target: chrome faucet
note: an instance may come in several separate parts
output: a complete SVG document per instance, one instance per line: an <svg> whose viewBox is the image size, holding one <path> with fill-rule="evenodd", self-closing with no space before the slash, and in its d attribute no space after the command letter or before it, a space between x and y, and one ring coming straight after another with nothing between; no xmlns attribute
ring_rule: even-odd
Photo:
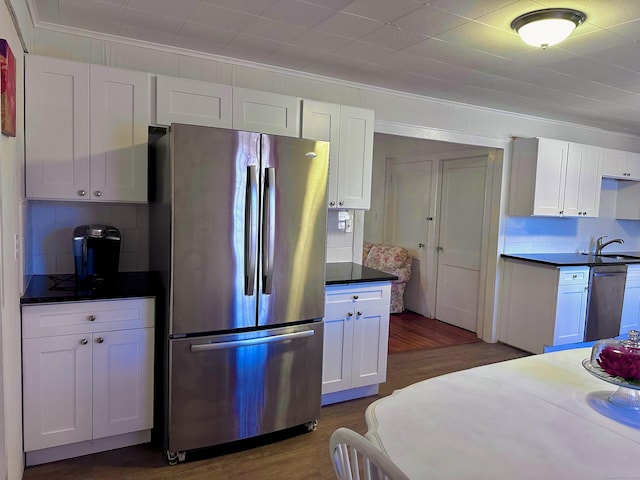
<svg viewBox="0 0 640 480"><path fill-rule="evenodd" d="M595 251L594 255L600 255L603 248L612 243L618 243L623 244L624 240L619 238L608 241L603 243L602 239L608 237L606 236L600 236L598 239L597 237Z"/></svg>

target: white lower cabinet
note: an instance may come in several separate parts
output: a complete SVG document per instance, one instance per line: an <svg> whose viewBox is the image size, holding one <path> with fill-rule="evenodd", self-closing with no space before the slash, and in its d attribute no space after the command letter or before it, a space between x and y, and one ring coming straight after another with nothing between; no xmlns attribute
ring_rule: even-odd
<svg viewBox="0 0 640 480"><path fill-rule="evenodd" d="M631 329L640 330L640 264L630 264L627 268L627 273L620 329L620 334L627 334Z"/></svg>
<svg viewBox="0 0 640 480"><path fill-rule="evenodd" d="M153 424L154 304L153 298L30 305L23 305L23 377L24 445L28 464L35 464L147 441ZM134 432L145 432L147 435L128 435Z"/></svg>
<svg viewBox="0 0 640 480"><path fill-rule="evenodd" d="M533 353L543 353L545 346L554 346L580 342L584 341L589 275L589 266L557 267L531 262L504 259L504 286L501 311L500 341Z"/></svg>
<svg viewBox="0 0 640 480"><path fill-rule="evenodd" d="M323 367L322 404L328 404L374 394L378 392L378 385L386 380L386 376L389 324L390 282L376 282L345 285L327 286L326 291Z"/></svg>

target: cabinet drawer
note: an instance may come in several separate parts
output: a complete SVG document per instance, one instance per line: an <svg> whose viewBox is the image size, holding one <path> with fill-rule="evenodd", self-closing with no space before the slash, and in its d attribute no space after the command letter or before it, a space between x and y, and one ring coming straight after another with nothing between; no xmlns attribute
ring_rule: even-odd
<svg viewBox="0 0 640 480"><path fill-rule="evenodd" d="M589 267L583 267L581 268L560 268L558 285L586 284L588 284L589 278Z"/></svg>
<svg viewBox="0 0 640 480"><path fill-rule="evenodd" d="M376 305L388 305L390 301L390 283L368 283L355 286L351 286L347 287L343 286L331 287L326 287L326 305L353 305L364 304L373 306Z"/></svg>
<svg viewBox="0 0 640 480"><path fill-rule="evenodd" d="M54 303L22 306L22 338L34 338L55 335L63 335L127 329L153 327L155 315L154 298L136 298L115 300L59 303Z"/></svg>

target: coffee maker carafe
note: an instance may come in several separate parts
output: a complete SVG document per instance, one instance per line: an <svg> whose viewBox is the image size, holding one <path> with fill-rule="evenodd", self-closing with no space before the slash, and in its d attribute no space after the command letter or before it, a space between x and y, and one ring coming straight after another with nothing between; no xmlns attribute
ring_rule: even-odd
<svg viewBox="0 0 640 480"><path fill-rule="evenodd" d="M73 230L73 252L75 265L76 285L82 288L96 288L112 282L118 271L121 236L119 230L111 225L80 225Z"/></svg>

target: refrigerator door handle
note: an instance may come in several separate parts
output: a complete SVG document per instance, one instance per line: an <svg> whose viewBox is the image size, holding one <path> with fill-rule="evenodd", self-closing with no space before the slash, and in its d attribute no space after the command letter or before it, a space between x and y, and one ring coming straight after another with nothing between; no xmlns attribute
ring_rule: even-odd
<svg viewBox="0 0 640 480"><path fill-rule="evenodd" d="M258 231L257 220L258 191L257 166L249 166L247 169L247 183L245 205L245 238L244 251L245 263L245 295L250 296L254 295L256 271Z"/></svg>
<svg viewBox="0 0 640 480"><path fill-rule="evenodd" d="M276 183L275 172L275 168L270 167L265 169L263 210L263 218L262 233L263 237L262 244L262 264L263 286L263 294L272 294L274 253L275 247L275 189Z"/></svg>
<svg viewBox="0 0 640 480"><path fill-rule="evenodd" d="M196 352L220 350L256 345L274 343L314 336L314 330L306 330L304 331L296 332L272 336L268 336L241 340L206 344L192 345L190 347L191 352Z"/></svg>

